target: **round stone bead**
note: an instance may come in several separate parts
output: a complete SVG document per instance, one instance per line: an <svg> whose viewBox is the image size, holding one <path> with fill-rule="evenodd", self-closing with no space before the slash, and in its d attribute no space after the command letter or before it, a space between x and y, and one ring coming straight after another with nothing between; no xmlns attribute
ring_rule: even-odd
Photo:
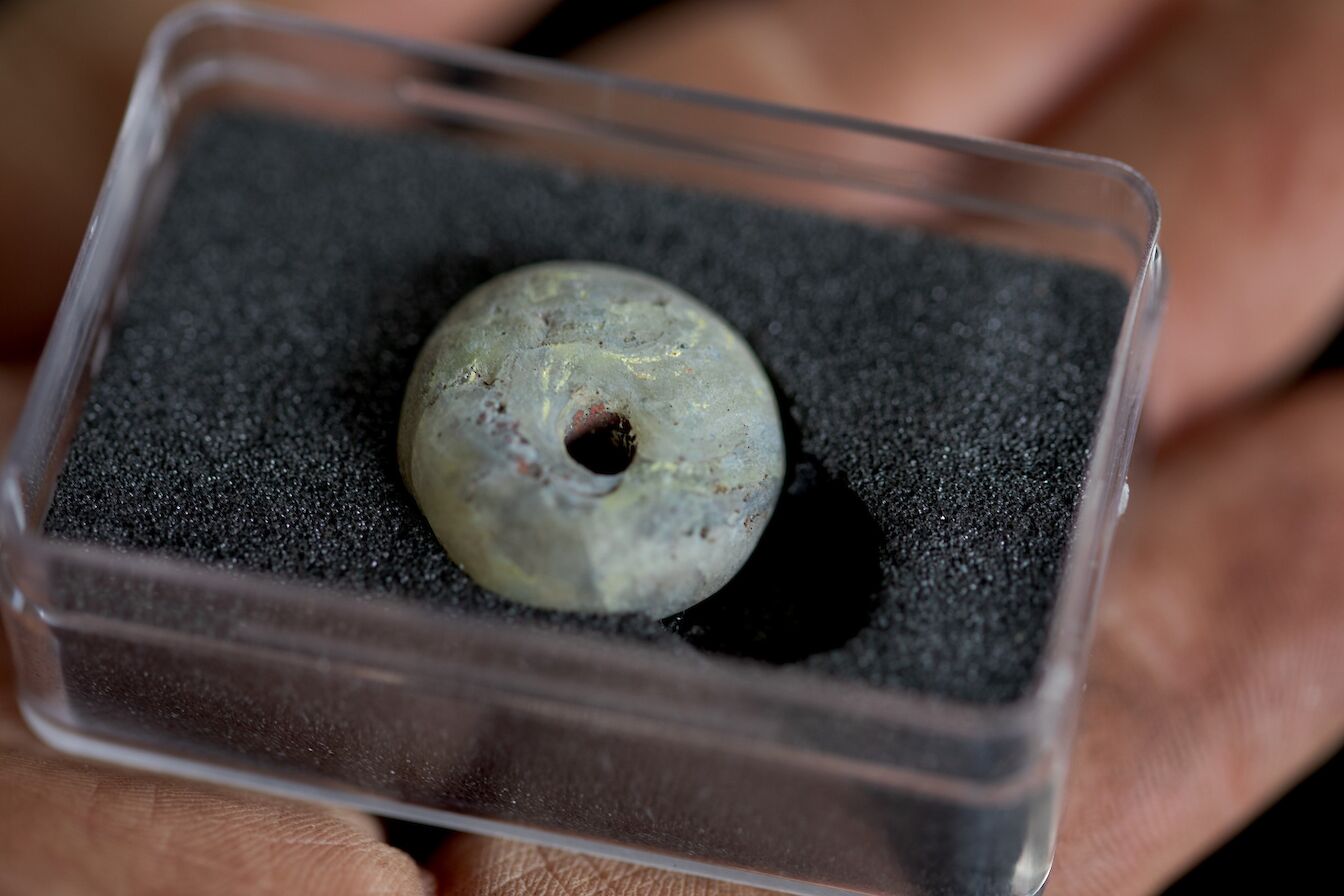
<svg viewBox="0 0 1344 896"><path fill-rule="evenodd" d="M426 342L411 375L402 410L397 449L402 476L449 556L479 584L505 597L538 607L585 612L639 612L662 618L714 594L738 571L755 546L778 499L786 460L778 410L769 380L746 342L714 312L674 286L639 271L594 262L547 262L517 269L484 283L457 303Z"/></svg>

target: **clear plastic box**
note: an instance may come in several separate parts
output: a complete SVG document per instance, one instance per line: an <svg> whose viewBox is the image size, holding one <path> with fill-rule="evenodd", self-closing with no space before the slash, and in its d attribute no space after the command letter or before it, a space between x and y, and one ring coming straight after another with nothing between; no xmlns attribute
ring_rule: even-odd
<svg viewBox="0 0 1344 896"><path fill-rule="evenodd" d="M206 5L178 13L161 25L149 44L97 207L0 480L0 575L5 623L17 657L22 711L41 738L70 753L474 831L514 837L799 893L1034 893L1049 871L1098 586L1117 517L1161 305L1157 202L1145 181L1121 163L1018 145L951 137L661 87L481 49L425 46L253 10ZM1042 661L1028 693L1009 705L971 705L736 662L685 664L663 651L438 614L408 603L340 600L327 590L45 538L41 524L143 238L162 206L184 130L204 112L241 105L367 128L438 128L540 159L801 204L1091 263L1133 285ZM255 723L225 743L174 708L203 692L223 696ZM136 669L175 670L182 687L145 693Z"/></svg>

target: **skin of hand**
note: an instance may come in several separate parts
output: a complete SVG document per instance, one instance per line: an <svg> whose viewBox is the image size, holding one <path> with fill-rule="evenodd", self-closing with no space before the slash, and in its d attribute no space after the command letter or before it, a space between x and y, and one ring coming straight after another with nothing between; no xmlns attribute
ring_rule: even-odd
<svg viewBox="0 0 1344 896"><path fill-rule="evenodd" d="M1144 425L1146 464L1136 475L1101 606L1051 892L1071 896L1127 896L1154 892L1217 844L1344 740L1344 466L1344 374L1301 378L1301 370L1344 317L1344 119L1333 113L1344 72L1344 5L1328 0L1095 0L1026 0L1017 4L859 0L827 5L798 0L683 0L621 27L579 51L584 63L646 77L931 128L1026 140L1119 157L1151 177L1163 202L1170 303ZM208 882L204 893L422 893L426 879L360 815L96 767L52 753L23 731L7 696L0 721L0 891L73 894L182 892L190 871ZM139 45L167 0L118 5L115 15L90 0L15 0L0 9L0 115L21 125L0 152L0 444L7 433L91 207ZM608 892L659 896L749 893L745 888L477 836L451 835L430 864L441 893L461 896ZM538 2L439 4L406 0L381 5L303 0L293 4L359 24L431 38L501 40L538 12Z"/></svg>

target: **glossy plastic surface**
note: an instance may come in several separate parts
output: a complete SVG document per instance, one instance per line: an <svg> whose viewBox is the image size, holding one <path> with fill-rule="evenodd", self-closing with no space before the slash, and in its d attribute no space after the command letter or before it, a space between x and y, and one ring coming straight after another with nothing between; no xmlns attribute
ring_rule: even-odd
<svg viewBox="0 0 1344 896"><path fill-rule="evenodd" d="M329 801L468 830L508 835L803 893L1032 893L1048 872L1098 586L1121 497L1161 305L1156 202L1143 179L1118 163L1015 145L962 139L640 84L493 51L422 46L256 11L215 6L181 12L160 27L149 46L93 220L0 480L0 567L6 627L18 660L23 709L34 730L61 749L121 763ZM204 112L240 105L361 128L431 130L534 158L933 230L1103 266L1133 285L1044 657L1029 693L1011 705L973 706L730 661L688 665L660 651L447 616L408 603L349 600L305 586L44 538L42 520L143 239L161 209L185 130ZM205 699L236 721L227 738L200 718Z"/></svg>

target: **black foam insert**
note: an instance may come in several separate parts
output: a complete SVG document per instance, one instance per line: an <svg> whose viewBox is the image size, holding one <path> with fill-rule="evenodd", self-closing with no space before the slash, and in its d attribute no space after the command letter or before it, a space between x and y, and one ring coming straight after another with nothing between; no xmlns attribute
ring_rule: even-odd
<svg viewBox="0 0 1344 896"><path fill-rule="evenodd" d="M1027 686L1037 665L1126 300L1125 284L1099 270L737 199L585 174L507 158L445 135L366 133L232 112L207 119L189 140L161 222L150 239L60 478L46 525L54 535L343 586L372 599L395 594L463 611L747 657L977 702L1009 701ZM458 297L495 274L530 262L560 258L602 260L640 268L674 282L718 310L749 340L775 382L787 430L790 478L776 513L748 566L722 593L671 620L555 614L518 607L478 588L448 560L398 477L394 440L403 387L422 341Z"/></svg>

